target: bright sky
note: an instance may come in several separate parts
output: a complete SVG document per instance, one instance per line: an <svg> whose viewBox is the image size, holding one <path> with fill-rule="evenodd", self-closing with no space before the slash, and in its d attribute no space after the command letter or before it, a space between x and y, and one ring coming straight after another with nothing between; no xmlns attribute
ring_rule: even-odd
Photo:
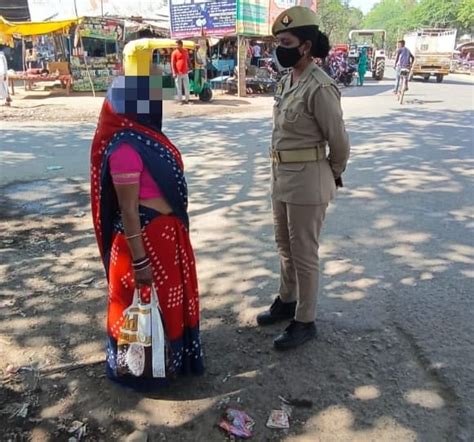
<svg viewBox="0 0 474 442"><path fill-rule="evenodd" d="M378 3L381 0L350 0L351 7L352 6L357 7L361 9L364 13L366 13L370 11L374 4Z"/></svg>

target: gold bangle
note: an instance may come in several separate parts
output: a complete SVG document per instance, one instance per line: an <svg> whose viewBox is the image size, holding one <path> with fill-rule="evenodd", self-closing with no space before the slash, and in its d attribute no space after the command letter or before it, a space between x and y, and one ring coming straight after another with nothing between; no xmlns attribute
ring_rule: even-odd
<svg viewBox="0 0 474 442"><path fill-rule="evenodd" d="M126 240L129 240L143 236L142 235L142 233L140 233L138 234L126 237Z"/></svg>

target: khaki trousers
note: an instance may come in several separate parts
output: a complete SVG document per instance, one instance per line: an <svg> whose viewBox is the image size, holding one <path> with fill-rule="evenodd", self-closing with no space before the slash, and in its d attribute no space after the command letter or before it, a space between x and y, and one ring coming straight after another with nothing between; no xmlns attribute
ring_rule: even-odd
<svg viewBox="0 0 474 442"><path fill-rule="evenodd" d="M328 204L318 205L299 205L282 202L272 198L275 236L281 264L280 297L283 302L290 302L297 301L297 306L295 319L300 322L313 322L316 317L316 305L319 286L319 238L325 217Z"/></svg>

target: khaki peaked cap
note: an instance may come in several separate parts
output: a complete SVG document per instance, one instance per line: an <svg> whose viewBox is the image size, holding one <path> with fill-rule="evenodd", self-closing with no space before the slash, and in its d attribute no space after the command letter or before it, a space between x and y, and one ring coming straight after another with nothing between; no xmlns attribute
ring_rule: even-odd
<svg viewBox="0 0 474 442"><path fill-rule="evenodd" d="M318 25L316 13L310 9L306 7L298 6L294 6L282 12L276 19L272 27L272 33L274 36L281 32L305 26L316 26Z"/></svg>

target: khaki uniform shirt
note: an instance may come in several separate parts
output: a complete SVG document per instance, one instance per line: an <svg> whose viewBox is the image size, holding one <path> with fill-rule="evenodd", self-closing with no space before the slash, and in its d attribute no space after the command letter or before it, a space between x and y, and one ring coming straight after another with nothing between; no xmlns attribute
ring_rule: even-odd
<svg viewBox="0 0 474 442"><path fill-rule="evenodd" d="M350 150L349 140L345 128L340 101L340 92L332 79L312 62L296 83L291 86L291 74L284 77L279 85L275 96L274 115L274 126L272 136L272 148L278 150L305 149L327 143L329 147L329 157L321 161L294 163L273 163L272 172L272 197L286 203L317 205L329 203L336 195L335 179L340 177L346 167Z"/></svg>

